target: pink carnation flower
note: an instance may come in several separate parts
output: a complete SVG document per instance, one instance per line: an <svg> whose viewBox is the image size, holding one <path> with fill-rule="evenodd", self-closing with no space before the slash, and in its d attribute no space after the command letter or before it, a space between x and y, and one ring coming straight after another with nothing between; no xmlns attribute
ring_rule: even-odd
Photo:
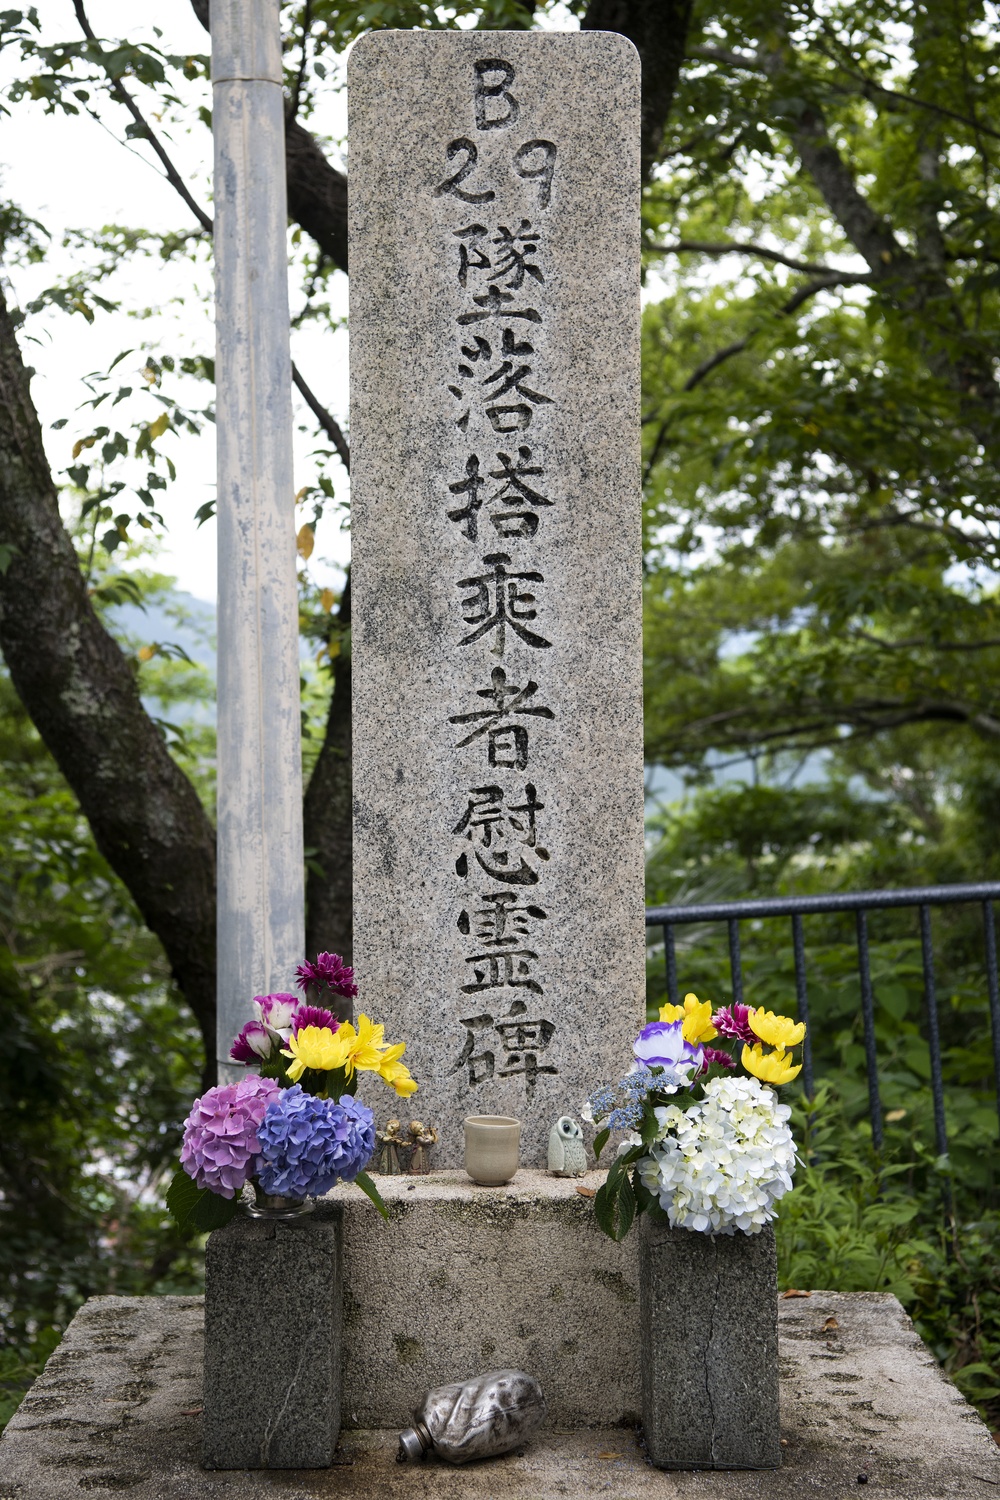
<svg viewBox="0 0 1000 1500"><path fill-rule="evenodd" d="M723 1007L712 1016L712 1024L722 1037L752 1044L759 1040L750 1028L748 1019L751 1008L740 1004L734 1004L729 1007Z"/></svg>
<svg viewBox="0 0 1000 1500"><path fill-rule="evenodd" d="M182 1166L200 1188L207 1189L231 1200L254 1173L261 1148L258 1133L267 1105L281 1092L276 1081L251 1075L236 1084L213 1087L195 1101L186 1122L180 1160Z"/></svg>

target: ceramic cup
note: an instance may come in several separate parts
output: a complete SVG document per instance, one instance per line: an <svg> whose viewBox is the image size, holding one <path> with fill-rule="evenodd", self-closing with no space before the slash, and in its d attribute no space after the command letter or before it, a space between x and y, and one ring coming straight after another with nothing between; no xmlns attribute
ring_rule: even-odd
<svg viewBox="0 0 1000 1500"><path fill-rule="evenodd" d="M521 1123L518 1119L501 1116L481 1115L468 1117L464 1120L465 1138L465 1169L472 1180L481 1185L499 1186L511 1181L518 1167L519 1143Z"/></svg>

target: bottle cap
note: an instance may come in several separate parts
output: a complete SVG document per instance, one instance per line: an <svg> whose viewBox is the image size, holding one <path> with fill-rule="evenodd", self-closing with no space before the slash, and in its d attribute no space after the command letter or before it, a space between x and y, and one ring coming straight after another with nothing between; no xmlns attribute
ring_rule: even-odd
<svg viewBox="0 0 1000 1500"><path fill-rule="evenodd" d="M402 1463L422 1458L424 1454L430 1445L429 1438L416 1428L410 1427L400 1432L397 1462Z"/></svg>

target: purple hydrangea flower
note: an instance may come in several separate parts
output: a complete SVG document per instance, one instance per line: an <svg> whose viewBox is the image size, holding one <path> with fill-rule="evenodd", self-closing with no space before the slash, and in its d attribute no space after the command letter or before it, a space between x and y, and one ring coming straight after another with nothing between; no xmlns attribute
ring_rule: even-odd
<svg viewBox="0 0 1000 1500"><path fill-rule="evenodd" d="M339 1027L340 1023L329 1010L319 1007L300 1003L292 1017L291 1028L293 1034L304 1028L311 1026L322 1028L327 1028L335 1032Z"/></svg>
<svg viewBox="0 0 1000 1500"><path fill-rule="evenodd" d="M270 1102L259 1130L261 1156L257 1175L265 1193L296 1198L320 1195L329 1191L338 1181L352 1181L369 1162L375 1150L375 1129L372 1111L359 1101L345 1094L339 1102L311 1096L296 1083Z"/></svg>
<svg viewBox="0 0 1000 1500"><path fill-rule="evenodd" d="M731 1054L722 1049L715 1048L706 1045L703 1049L704 1057L704 1065L702 1071L707 1071L711 1064L716 1064L730 1070L735 1069L736 1063Z"/></svg>
<svg viewBox="0 0 1000 1500"><path fill-rule="evenodd" d="M645 1026L634 1043L633 1050L637 1061L647 1068L658 1066L663 1068L667 1083L678 1084L688 1084L692 1070L700 1071L703 1060L703 1050L701 1046L687 1042L683 1037L683 1020L671 1022L656 1021Z"/></svg>
<svg viewBox="0 0 1000 1500"><path fill-rule="evenodd" d="M750 1007L738 1003L731 1006L722 1008L712 1016L712 1024L723 1037L752 1044L759 1040L749 1025Z"/></svg>
<svg viewBox="0 0 1000 1500"><path fill-rule="evenodd" d="M232 1044L230 1056L233 1061L249 1064L269 1056L272 1048L272 1036L267 1027L260 1021L253 1020L246 1023Z"/></svg>
<svg viewBox="0 0 1000 1500"><path fill-rule="evenodd" d="M296 969L297 985L304 991L311 986L320 991L324 985L333 993L350 998L356 997L358 992L357 986L354 982L354 970L344 963L339 955L327 952L319 952L314 962L306 961Z"/></svg>
<svg viewBox="0 0 1000 1500"><path fill-rule="evenodd" d="M267 1105L280 1093L276 1081L250 1075L236 1084L213 1087L195 1101L186 1122L180 1159L182 1167L200 1188L206 1188L231 1200L256 1171L260 1144L258 1133Z"/></svg>
<svg viewBox="0 0 1000 1500"><path fill-rule="evenodd" d="M300 1003L298 996L290 993L279 992L270 995L253 997L253 1004L257 1018L261 1022L270 1030L280 1035L287 1040L292 1023L292 1018Z"/></svg>

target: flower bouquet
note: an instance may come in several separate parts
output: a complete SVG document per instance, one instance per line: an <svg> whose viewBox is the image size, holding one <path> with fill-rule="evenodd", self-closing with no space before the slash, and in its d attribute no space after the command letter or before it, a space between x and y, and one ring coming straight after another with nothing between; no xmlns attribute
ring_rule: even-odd
<svg viewBox="0 0 1000 1500"><path fill-rule="evenodd" d="M645 1026L634 1043L634 1067L619 1084L600 1087L583 1107L583 1118L602 1126L594 1142L598 1158L612 1132L625 1132L617 1156L594 1200L598 1224L612 1239L623 1240L638 1213L665 1216L671 1225L713 1235L756 1234L775 1217L777 1201L792 1188L796 1157L788 1106L780 1104L772 1086L791 1082L802 1069L790 1054L805 1038L805 1025L768 1011L735 1004L712 1013L711 1005L688 993L682 1005L663 1005L658 1020Z"/></svg>
<svg viewBox="0 0 1000 1500"><path fill-rule="evenodd" d="M230 1058L255 1069L237 1082L213 1087L195 1101L185 1123L180 1165L167 1193L167 1206L180 1227L204 1232L225 1225L239 1209L242 1188L253 1185L258 1205L287 1216L309 1210L308 1199L327 1193L337 1182L356 1182L385 1217L385 1205L365 1170L377 1145L372 1111L355 1096L361 1073L374 1073L405 1098L418 1088L401 1059L406 1043L386 1044L382 1027L361 1014L356 1027L316 1001L357 995L352 972L336 954L320 953L315 961L297 967L297 982L304 996L284 992L253 998L253 1014L233 1042Z"/></svg>

